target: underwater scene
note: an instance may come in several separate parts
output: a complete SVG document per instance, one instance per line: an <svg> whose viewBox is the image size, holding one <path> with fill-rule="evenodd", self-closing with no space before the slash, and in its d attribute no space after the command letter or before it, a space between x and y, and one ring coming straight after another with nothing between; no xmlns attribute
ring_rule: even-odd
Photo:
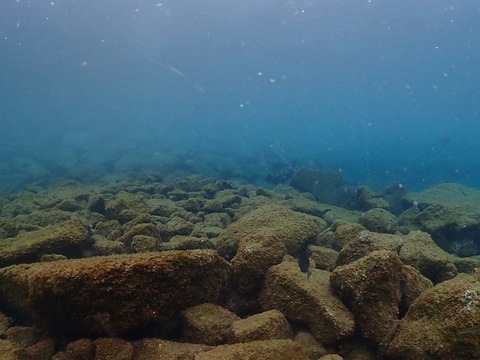
<svg viewBox="0 0 480 360"><path fill-rule="evenodd" d="M480 359L480 24L480 2L472 0L313 0L309 1L127 0L3 0L0 9L0 360L219 360L250 359L273 360Z"/></svg>

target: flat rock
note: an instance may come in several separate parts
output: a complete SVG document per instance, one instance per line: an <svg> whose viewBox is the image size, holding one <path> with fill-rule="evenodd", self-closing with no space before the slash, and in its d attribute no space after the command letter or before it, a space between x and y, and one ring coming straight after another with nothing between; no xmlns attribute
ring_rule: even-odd
<svg viewBox="0 0 480 360"><path fill-rule="evenodd" d="M306 360L308 358L301 345L294 341L290 340L268 340L264 341L257 341L227 345L218 346L211 350L200 353L195 356L195 360L238 360L236 359L253 360L257 359L266 360Z"/></svg>
<svg viewBox="0 0 480 360"><path fill-rule="evenodd" d="M42 256L46 254L57 254L64 255L68 257L80 257L82 254L82 247L86 244L89 234L87 227L78 220L71 220L48 226L40 230L31 232L21 233L12 238L4 239L0 242L0 267L23 263L30 263L39 261Z"/></svg>
<svg viewBox="0 0 480 360"><path fill-rule="evenodd" d="M288 322L283 314L277 310L269 310L234 322L231 329L231 338L230 342L234 343L241 342L247 342L259 340L288 339L293 338L293 332Z"/></svg>
<svg viewBox="0 0 480 360"><path fill-rule="evenodd" d="M85 336L119 336L131 330L140 329L149 324L174 319L186 308L206 302L215 303L222 302L227 291L231 274L230 264L214 252L206 250L185 250L143 254L119 255L13 266L0 270L0 303L47 328L52 332Z"/></svg>

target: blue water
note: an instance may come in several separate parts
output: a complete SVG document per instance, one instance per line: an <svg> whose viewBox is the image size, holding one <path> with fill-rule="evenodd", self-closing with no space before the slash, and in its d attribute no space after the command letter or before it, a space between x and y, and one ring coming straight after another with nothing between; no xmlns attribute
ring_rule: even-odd
<svg viewBox="0 0 480 360"><path fill-rule="evenodd" d="M414 190L442 182L456 182L480 187L480 3L475 0L419 0L227 1L67 0L47 1L3 0L0 15L0 188L18 187L30 182L58 177L81 179L114 178L123 174L157 171L166 175L198 172L207 175L264 184L267 173L292 165L342 171L345 183L350 185L365 184L378 189L395 180Z"/></svg>

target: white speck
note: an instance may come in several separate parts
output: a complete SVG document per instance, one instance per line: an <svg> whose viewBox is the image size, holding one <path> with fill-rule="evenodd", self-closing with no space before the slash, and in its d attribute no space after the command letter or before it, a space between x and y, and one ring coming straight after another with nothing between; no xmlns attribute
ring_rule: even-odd
<svg viewBox="0 0 480 360"><path fill-rule="evenodd" d="M106 41L102 39L101 40L102 43L106 43Z"/></svg>
<svg viewBox="0 0 480 360"><path fill-rule="evenodd" d="M277 81L275 79L271 78L269 79L270 83L274 83Z"/></svg>
<svg viewBox="0 0 480 360"><path fill-rule="evenodd" d="M83 61L81 64L81 66L87 66L88 65L88 61Z"/></svg>
<svg viewBox="0 0 480 360"><path fill-rule="evenodd" d="M238 106L241 108L245 107L244 106L244 104L242 103Z"/></svg>
<svg viewBox="0 0 480 360"><path fill-rule="evenodd" d="M17 21L17 23L16 27L19 28L20 26L20 21L21 20Z"/></svg>
<svg viewBox="0 0 480 360"><path fill-rule="evenodd" d="M262 76L264 74L261 72L257 72L258 77L259 76Z"/></svg>

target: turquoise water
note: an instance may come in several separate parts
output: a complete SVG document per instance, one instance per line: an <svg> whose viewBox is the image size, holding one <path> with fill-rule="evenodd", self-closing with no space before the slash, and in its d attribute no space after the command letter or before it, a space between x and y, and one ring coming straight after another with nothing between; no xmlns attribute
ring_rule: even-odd
<svg viewBox="0 0 480 360"><path fill-rule="evenodd" d="M153 170L165 175L195 173L268 185L264 177L282 168L302 166L341 171L347 185L365 184L377 189L397 180L413 191L443 182L455 182L480 187L480 138L480 4L474 0L396 1L146 1L109 0L103 1L44 1L4 0L0 17L0 96L0 189L18 187L31 182L59 177L87 181Z"/></svg>

